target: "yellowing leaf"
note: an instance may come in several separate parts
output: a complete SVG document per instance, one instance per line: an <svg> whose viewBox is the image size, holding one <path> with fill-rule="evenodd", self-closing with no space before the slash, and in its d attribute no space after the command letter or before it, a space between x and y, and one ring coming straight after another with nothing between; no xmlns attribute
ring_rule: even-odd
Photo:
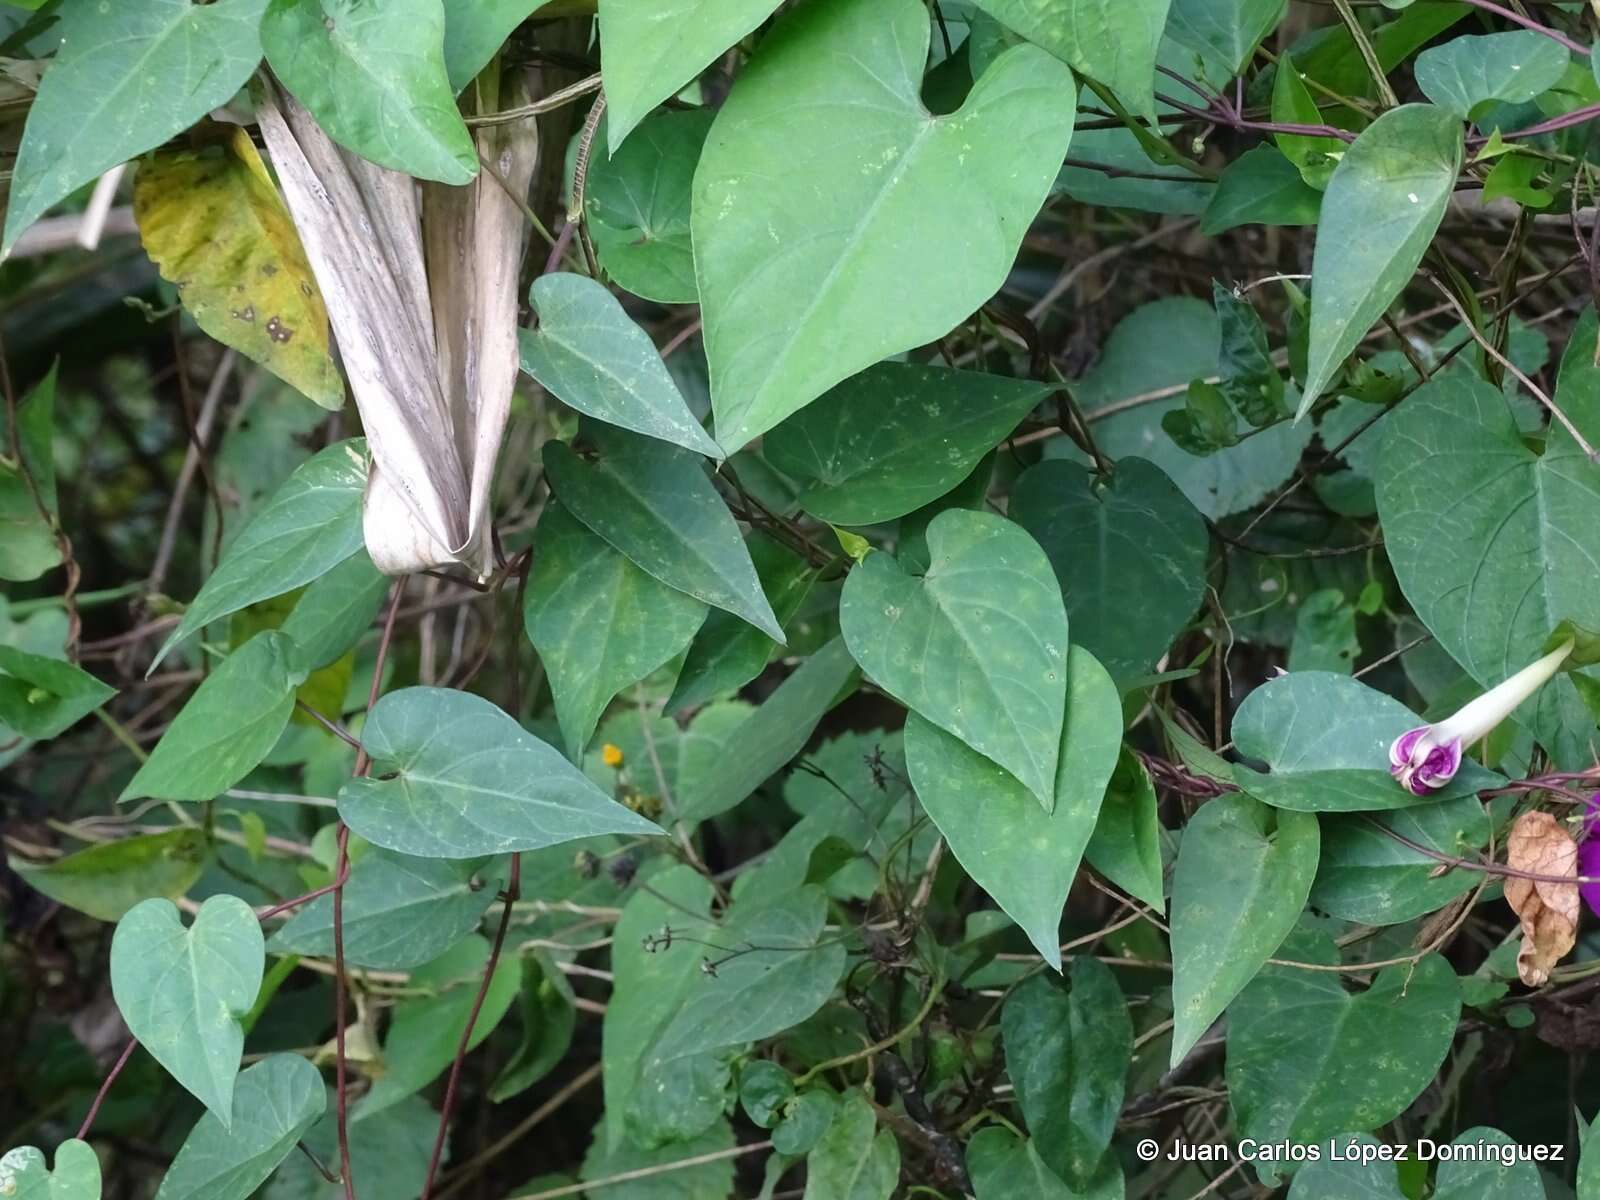
<svg viewBox="0 0 1600 1200"><path fill-rule="evenodd" d="M1551 967L1574 947L1579 909L1579 891L1576 883L1508 877L1504 887L1505 900L1522 921L1523 942L1517 958L1518 975L1527 986L1540 986L1549 980ZM1541 876L1573 876L1577 874L1577 845L1563 826L1548 812L1525 812L1514 825L1508 839L1507 860L1511 868Z"/></svg>
<svg viewBox="0 0 1600 1200"><path fill-rule="evenodd" d="M141 162L134 188L135 216L146 251L164 277L178 288L184 305L205 332L261 364L324 408L337 409L344 403L344 384L329 354L328 316L303 248L288 213L247 133L240 127L226 146L158 152Z"/></svg>

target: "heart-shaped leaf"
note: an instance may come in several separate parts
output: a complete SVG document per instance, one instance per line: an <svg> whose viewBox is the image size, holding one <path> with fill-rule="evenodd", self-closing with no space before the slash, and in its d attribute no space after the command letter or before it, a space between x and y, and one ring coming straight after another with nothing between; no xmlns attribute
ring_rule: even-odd
<svg viewBox="0 0 1600 1200"><path fill-rule="evenodd" d="M1133 1031L1126 1001L1109 967L1092 957L1073 957L1065 979L1036 974L1011 993L1002 1009L1002 1030L1008 1070L1039 1155L1061 1179L1078 1188L1088 1187L1106 1153L1121 1108L1133 1042Z"/></svg>
<svg viewBox="0 0 1600 1200"><path fill-rule="evenodd" d="M1491 687L1540 656L1550 633L1566 618L1586 628L1600 628L1600 590L1593 585L1600 568L1600 475L1568 433L1553 424L1542 456L1526 446L1503 395L1482 380L1459 378L1422 387L1387 418L1376 483L1387 554L1407 599L1446 652L1482 686ZM1563 769L1581 770L1591 762L1594 721L1569 678L1561 675L1518 711ZM1575 327L1561 370L1556 402L1590 439L1600 436L1600 374L1591 364L1597 324L1589 313Z"/></svg>
<svg viewBox="0 0 1600 1200"><path fill-rule="evenodd" d="M316 1122L326 1108L326 1091L320 1073L307 1059L295 1054L274 1054L239 1074L234 1094L231 1123L220 1121L213 1111L204 1114L188 1136L158 1190L155 1200L246 1200L266 1180Z"/></svg>
<svg viewBox="0 0 1600 1200"><path fill-rule="evenodd" d="M1010 28L1072 66L1076 71L1109 87L1139 112L1154 117L1154 81L1157 53L1168 18L1169 0L977 0L977 6Z"/></svg>
<svg viewBox="0 0 1600 1200"><path fill-rule="evenodd" d="M528 297L538 316L534 328L518 332L522 369L567 405L593 418L720 459L723 453L694 417L648 335L631 320L611 292L595 280L569 273L550 273L536 279Z"/></svg>
<svg viewBox="0 0 1600 1200"><path fill-rule="evenodd" d="M459 93L472 81L502 47L516 27L551 0L446 0L443 54L452 93Z"/></svg>
<svg viewBox="0 0 1600 1200"><path fill-rule="evenodd" d="M54 1171L49 1170L44 1152L30 1145L9 1150L0 1160L0 1194L11 1200L100 1200L102 1193L102 1178L99 1160L93 1149L84 1141L73 1139L60 1144L56 1150Z"/></svg>
<svg viewBox="0 0 1600 1200"><path fill-rule="evenodd" d="M932 26L921 0L819 0L790 11L763 40L718 115L696 173L692 226L718 441L730 454L842 380L883 358L941 336L994 294L1011 270L1022 234L1044 200L1071 139L1076 87L1067 66L1036 47L1021 44L1002 53L976 83L958 112L934 118L919 97ZM850 137L839 137L842 113L849 113Z"/></svg>
<svg viewBox="0 0 1600 1200"><path fill-rule="evenodd" d="M1126 1194L1122 1170L1114 1156L1107 1156L1101 1171L1085 1190L1070 1188L1041 1159L1035 1139L1021 1139L1009 1129L989 1125L977 1132L966 1146L966 1161L977 1200L1010 1200L1021 1195L1036 1200L1120 1200Z"/></svg>
<svg viewBox="0 0 1600 1200"><path fill-rule="evenodd" d="M353 831L382 847L413 856L457 859L536 849L599 834L657 835L661 829L611 799L549 745L531 735L502 710L481 697L450 689L415 687L387 694L369 712L361 738L375 763L374 774L349 781L339 794L339 813Z"/></svg>
<svg viewBox="0 0 1600 1200"><path fill-rule="evenodd" d="M1087 468L1062 460L1048 460L1024 472L1012 487L1009 514L1040 543L1057 574L1075 641L1093 653L1120 683L1146 675L1201 604L1209 542L1203 518L1160 468L1140 458L1120 459L1109 480L1101 484Z"/></svg>
<svg viewBox="0 0 1600 1200"><path fill-rule="evenodd" d="M235 1083L245 1037L239 1018L250 1010L260 989L264 963L264 941L257 918L247 903L231 895L216 895L204 902L189 929L182 925L177 907L169 900L154 897L132 908L116 927L109 956L112 993L130 1032L176 1079L208 1108L225 1128L231 1126Z"/></svg>
<svg viewBox="0 0 1600 1200"><path fill-rule="evenodd" d="M1176 39L1198 49L1214 51L1231 72L1242 73L1256 47L1280 22L1288 6L1288 0L1172 0L1167 31Z"/></svg>
<svg viewBox="0 0 1600 1200"><path fill-rule="evenodd" d="M317 579L363 548L361 504L367 481L366 442L356 438L328 447L297 468L228 546L219 563L149 667L152 673L175 644L212 622L262 600L278 596Z"/></svg>
<svg viewBox="0 0 1600 1200"><path fill-rule="evenodd" d="M1059 927L1067 895L1076 877L1083 852L1095 828L1108 781L1117 762L1122 732L1121 701L1107 673L1085 650L1073 646L1068 659L1068 698L1056 778L1053 812L1046 813L1015 777L947 732L912 712L907 717L905 739L907 771L926 810L967 872L1025 932L1047 963L1060 970Z"/></svg>
<svg viewBox="0 0 1600 1200"><path fill-rule="evenodd" d="M257 634L232 653L199 687L120 795L119 802L150 796L171 800L209 800L234 785L262 761L280 738L294 708L296 690L309 676L295 643L281 633L271 630Z"/></svg>
<svg viewBox="0 0 1600 1200"><path fill-rule="evenodd" d="M97 709L116 694L116 690L79 668L58 658L30 653L9 645L0 644L0 723L26 738L40 740L57 736Z"/></svg>
<svg viewBox="0 0 1600 1200"><path fill-rule="evenodd" d="M691 203L694 171L716 113L703 109L658 112L642 122L625 144L608 158L597 154L591 159L585 194L585 219L599 263L615 284L635 295L661 303L694 303L698 300L691 240ZM610 111L615 114L615 101L609 91Z"/></svg>
<svg viewBox="0 0 1600 1200"><path fill-rule="evenodd" d="M1460 1011L1460 988L1453 968L1432 953L1412 965L1386 967L1363 993L1347 992L1338 972L1268 964L1228 1007L1227 1077L1230 1100L1241 1134L1264 1144L1282 1141L1310 1143L1346 1129L1376 1129L1400 1115L1431 1081L1452 1044ZM1326 935L1298 932L1284 942L1278 957L1329 966L1339 963L1339 950Z"/></svg>
<svg viewBox="0 0 1600 1200"><path fill-rule="evenodd" d="M1207 802L1190 821L1184 833L1174 871L1171 910L1174 1023L1171 1063L1176 1066L1288 935L1304 907L1318 865L1319 829L1315 815L1272 809L1242 793L1230 793Z"/></svg>
<svg viewBox="0 0 1600 1200"><path fill-rule="evenodd" d="M1488 841L1491 830L1490 816L1476 794L1376 815L1326 815L1322 820L1322 845L1318 873L1309 900L1314 909L1342 919L1370 924L1397 924L1433 912L1476 886L1473 871L1438 872L1440 859L1410 848L1384 832L1386 828L1440 855L1469 858Z"/></svg>
<svg viewBox="0 0 1600 1200"><path fill-rule="evenodd" d="M607 106L607 130L610 153L616 157L627 136L653 108L677 94L722 53L754 31L776 8L781 0L604 0L600 13L600 41Z"/></svg>
<svg viewBox="0 0 1600 1200"><path fill-rule="evenodd" d="M379 7L356 0L271 0L261 21L261 44L273 72L335 142L376 164L420 178L458 185L470 182L478 171L477 150L456 106L443 55L446 21L443 0L389 0Z"/></svg>
<svg viewBox="0 0 1600 1200"><path fill-rule="evenodd" d="M1049 812L1053 806L1066 693L1067 619L1054 573L1038 544L1016 525L990 513L949 510L936 517L926 529L931 565L921 579L909 575L889 554L873 553L848 575L841 599L840 621L843 638L869 678L902 703L1013 773Z"/></svg>
<svg viewBox="0 0 1600 1200"><path fill-rule="evenodd" d="M569 758L579 761L601 715L616 695L683 652L704 622L707 610L699 601L656 580L570 515L559 502L552 502L540 517L535 540L537 559L523 602L526 631L546 668Z"/></svg>
<svg viewBox="0 0 1600 1200"><path fill-rule="evenodd" d="M476 928L496 896L505 873L478 859L450 860L410 857L373 847L354 862L342 896L343 953L347 963L379 970L410 969L437 957ZM269 940L270 950L325 957L333 956L332 895L322 896L301 907Z"/></svg>
<svg viewBox="0 0 1600 1200"><path fill-rule="evenodd" d="M1363 811L1403 808L1471 794L1504 783L1503 777L1466 758L1455 778L1441 790L1420 798L1401 786L1389 775L1389 748L1399 736L1423 722L1398 701L1346 675L1323 671L1295 671L1271 680L1252 691L1235 714L1232 731L1240 754L1267 763L1268 774L1235 764L1230 775L1238 786L1274 807L1312 812Z"/></svg>
<svg viewBox="0 0 1600 1200"><path fill-rule="evenodd" d="M1462 161L1462 126L1454 114L1431 105L1413 104L1390 109L1363 131L1343 155L1328 184L1317 230L1306 378L1297 415L1302 417L1333 381L1341 365L1414 274L1446 211Z"/></svg>
<svg viewBox="0 0 1600 1200"><path fill-rule="evenodd" d="M50 39L61 47L30 108L15 166L0 256L8 254L19 235L51 206L108 170L160 145L230 99L247 81L262 57L257 31L267 0L226 0L202 6L187 0L151 0L136 4L66 6Z"/></svg>
<svg viewBox="0 0 1600 1200"><path fill-rule="evenodd" d="M839 1106L831 1124L812 1150L807 1160L807 1187L818 1197L836 1197L840 1200L888 1200L895 1190L900 1176L899 1143L890 1129L877 1129L877 1120L872 1106L861 1091L853 1091Z"/></svg>
<svg viewBox="0 0 1600 1200"><path fill-rule="evenodd" d="M736 523L707 476L701 457L684 449L611 426L594 424L587 429L594 452L584 458L563 442L552 440L544 445L543 462L554 492L571 514L656 579L711 605L734 613L781 643L784 636L760 584Z"/></svg>
<svg viewBox="0 0 1600 1200"><path fill-rule="evenodd" d="M1514 105L1528 102L1560 81L1571 61L1571 51L1542 32L1525 29L1497 34L1461 36L1421 52L1414 61L1416 84L1431 101L1465 119L1481 104L1500 103Z"/></svg>
<svg viewBox="0 0 1600 1200"><path fill-rule="evenodd" d="M798 501L811 516L838 525L868 525L900 517L946 494L970 474L979 461L1051 392L1047 385L979 373L904 363L880 363L846 380L773 429L762 441L765 460L802 486Z"/></svg>

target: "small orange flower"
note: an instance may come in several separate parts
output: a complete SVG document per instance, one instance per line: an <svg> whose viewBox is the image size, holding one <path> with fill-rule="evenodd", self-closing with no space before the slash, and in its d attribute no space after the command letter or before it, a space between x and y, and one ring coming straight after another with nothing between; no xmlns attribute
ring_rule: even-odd
<svg viewBox="0 0 1600 1200"><path fill-rule="evenodd" d="M624 758L621 748L611 743L605 743L602 747L602 758L605 765L614 769L622 766Z"/></svg>

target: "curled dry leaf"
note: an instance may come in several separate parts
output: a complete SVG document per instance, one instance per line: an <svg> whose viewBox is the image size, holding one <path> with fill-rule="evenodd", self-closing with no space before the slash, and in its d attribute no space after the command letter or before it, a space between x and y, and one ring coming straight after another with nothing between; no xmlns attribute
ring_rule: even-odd
<svg viewBox="0 0 1600 1200"><path fill-rule="evenodd" d="M531 121L493 127L478 133L478 152L491 167L465 186L423 185L335 146L305 109L268 79L259 90L260 127L324 297L374 460L362 515L367 550L378 568L391 575L460 562L482 578L492 565L487 515L489 484L506 422L517 369L517 278L524 218L517 198L526 193L537 157L537 134ZM511 107L523 97L518 79L507 77L500 99Z"/></svg>
<svg viewBox="0 0 1600 1200"><path fill-rule="evenodd" d="M1574 947L1579 909L1578 884L1511 877L1506 880L1504 892L1507 903L1519 916L1523 931L1523 941L1517 962L1519 976L1523 983L1534 987L1548 982L1551 967ZM1526 812L1516 820L1508 840L1508 865L1514 869L1544 876L1577 876L1577 844L1563 826L1549 812Z"/></svg>

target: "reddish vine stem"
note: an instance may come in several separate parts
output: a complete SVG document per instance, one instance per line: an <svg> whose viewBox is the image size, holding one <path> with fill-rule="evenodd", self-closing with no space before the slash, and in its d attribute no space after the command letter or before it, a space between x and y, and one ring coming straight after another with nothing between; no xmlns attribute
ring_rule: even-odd
<svg viewBox="0 0 1600 1200"><path fill-rule="evenodd" d="M420 1200L430 1200L448 1132L449 1123L457 1101L459 1079L468 1050L472 1033L498 965L510 923L514 904L520 895L520 853L513 853L507 886L504 893L502 914L477 994L458 1043L445 1090L438 1127Z"/></svg>
<svg viewBox="0 0 1600 1200"><path fill-rule="evenodd" d="M342 921L343 915L343 889L349 873L348 828L341 820L337 834L338 853L335 882L330 890L333 897L332 929L334 946L336 1121L340 1168L346 1200L356 1200L349 1144L346 1045L346 980ZM368 714L376 704L381 690L383 672L405 586L405 577L400 577L393 586L383 629L377 650L367 708ZM353 774L357 778L366 776L372 760L363 746L358 752Z"/></svg>
<svg viewBox="0 0 1600 1200"><path fill-rule="evenodd" d="M137 1039L131 1037L103 1082L75 1136L80 1141L86 1139L91 1130L99 1111L111 1088L131 1057L133 1051L137 1045Z"/></svg>

